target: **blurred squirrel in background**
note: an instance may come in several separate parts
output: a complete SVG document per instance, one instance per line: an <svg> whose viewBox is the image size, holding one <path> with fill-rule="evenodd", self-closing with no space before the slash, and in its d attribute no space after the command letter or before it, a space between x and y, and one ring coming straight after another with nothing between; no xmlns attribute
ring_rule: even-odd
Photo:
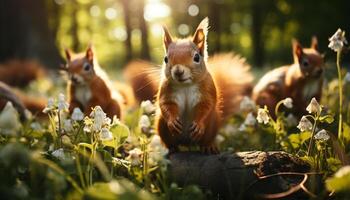
<svg viewBox="0 0 350 200"><path fill-rule="evenodd" d="M61 67L69 74L68 91L68 97L70 105L69 110L71 113L76 106L83 111L85 115L89 115L93 108L98 105L106 112L107 116L111 118L115 115L120 119L122 114L123 105L125 100L119 91L113 90L111 84L107 75L100 67L95 56L91 45L90 44L85 53L73 54L67 48L65 51L67 62L66 66Z"/></svg>
<svg viewBox="0 0 350 200"><path fill-rule="evenodd" d="M38 62L34 60L25 60L13 59L7 61L0 64L0 77L1 87L4 87L3 94L0 95L0 111L4 108L6 104L9 99L3 98L10 94L12 102L14 100L21 103L25 109L28 109L34 115L41 118L46 117L46 114L42 113L42 110L45 108L47 101L44 97L36 97L29 95L22 91L17 88L22 88L27 87L30 83L47 75L45 67Z"/></svg>
<svg viewBox="0 0 350 200"><path fill-rule="evenodd" d="M318 51L318 42L316 37L312 37L311 48L303 48L297 40L292 40L294 63L290 65L280 67L266 73L259 81L253 89L252 98L258 105L262 106L267 105L268 108L272 117L276 117L274 111L277 103L282 100L288 97L293 98L293 104L292 113L296 116L301 117L306 111L305 109L314 96L319 102L320 100L322 92L324 60L323 56Z"/></svg>

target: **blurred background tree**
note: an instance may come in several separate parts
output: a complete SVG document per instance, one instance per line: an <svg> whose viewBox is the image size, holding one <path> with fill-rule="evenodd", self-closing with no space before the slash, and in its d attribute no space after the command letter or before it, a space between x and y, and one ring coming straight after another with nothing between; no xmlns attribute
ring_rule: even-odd
<svg viewBox="0 0 350 200"><path fill-rule="evenodd" d="M327 49L328 39L339 27L350 33L349 15L350 1L342 0L312 0L306 1L284 0L168 0L2 0L0 4L0 62L13 58L36 58L49 67L58 67L63 60L62 52L65 47L77 52L85 50L89 42L94 43L100 63L103 67L111 69L121 69L130 59L142 59L151 60L160 64L164 54L162 44L162 29L161 25L166 24L170 29L173 35L180 37L186 37L193 32L200 21L206 16L210 18L209 53L234 51L248 58L249 62L255 67L273 67L280 64L290 63L292 59L290 42L293 37L297 38L306 46L310 45L311 36L316 35L319 39L321 52L331 52Z"/></svg>

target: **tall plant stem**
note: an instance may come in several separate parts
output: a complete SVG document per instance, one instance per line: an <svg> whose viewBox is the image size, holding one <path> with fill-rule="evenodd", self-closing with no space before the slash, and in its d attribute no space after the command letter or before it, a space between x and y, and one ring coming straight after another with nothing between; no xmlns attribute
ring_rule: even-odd
<svg viewBox="0 0 350 200"><path fill-rule="evenodd" d="M337 53L337 64L338 78L339 96L339 117L338 134L338 138L340 141L341 145L343 145L343 141L342 124L342 119L343 97L342 77L340 63L341 55L341 51L340 49Z"/></svg>

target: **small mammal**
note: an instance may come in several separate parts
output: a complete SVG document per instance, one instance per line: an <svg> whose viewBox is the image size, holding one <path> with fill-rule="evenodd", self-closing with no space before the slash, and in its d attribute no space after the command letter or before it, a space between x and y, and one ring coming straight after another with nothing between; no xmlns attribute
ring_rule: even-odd
<svg viewBox="0 0 350 200"><path fill-rule="evenodd" d="M163 41L166 55L163 64L161 78L156 100L156 104L159 110L156 116L156 128L163 142L171 152L179 151L179 146L183 145L185 146L198 145L203 153L218 153L219 151L215 143L215 139L222 122L234 112L243 96L250 93L252 77L248 71L249 67L242 59L230 54L214 56L211 62L207 63L207 46L206 41L208 26L208 20L206 17L199 25L192 37L184 39L176 39L172 37L166 27L164 27L164 36Z"/></svg>
<svg viewBox="0 0 350 200"><path fill-rule="evenodd" d="M118 92L111 89L110 86L109 80L105 72L100 68L96 59L91 45L90 44L85 53L75 54L71 53L67 48L65 51L67 63L63 68L68 73L69 77L68 88L67 86L69 103L70 103L69 111L72 112L75 107L79 108L83 111L85 115L89 115L92 108L98 105L106 112L107 116L111 118L115 115L120 119L122 114L123 98Z"/></svg>
<svg viewBox="0 0 350 200"><path fill-rule="evenodd" d="M324 58L319 52L317 38L313 36L310 48L303 48L297 40L292 40L294 63L290 65L280 67L266 73L259 81L253 89L252 98L258 105L262 106L266 105L268 108L272 117L276 117L274 111L276 104L281 100L290 97L293 99L293 104L292 113L296 116L300 117L305 113L305 109L314 96L319 102L320 100L322 92Z"/></svg>

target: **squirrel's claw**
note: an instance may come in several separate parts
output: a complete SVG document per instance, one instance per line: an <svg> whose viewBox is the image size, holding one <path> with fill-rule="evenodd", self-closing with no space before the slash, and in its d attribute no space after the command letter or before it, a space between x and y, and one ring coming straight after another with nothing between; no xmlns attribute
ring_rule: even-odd
<svg viewBox="0 0 350 200"><path fill-rule="evenodd" d="M175 118L177 119L168 122L168 126L171 131L171 133L176 134L181 134L182 130L182 124L179 119L180 118Z"/></svg>
<svg viewBox="0 0 350 200"><path fill-rule="evenodd" d="M203 135L204 133L204 127L195 122L193 122L189 129L190 133L191 136L194 141L199 141Z"/></svg>
<svg viewBox="0 0 350 200"><path fill-rule="evenodd" d="M200 149L202 153L209 154L217 154L219 153L219 149L215 146L217 145L211 144L213 145L205 146L201 146Z"/></svg>

